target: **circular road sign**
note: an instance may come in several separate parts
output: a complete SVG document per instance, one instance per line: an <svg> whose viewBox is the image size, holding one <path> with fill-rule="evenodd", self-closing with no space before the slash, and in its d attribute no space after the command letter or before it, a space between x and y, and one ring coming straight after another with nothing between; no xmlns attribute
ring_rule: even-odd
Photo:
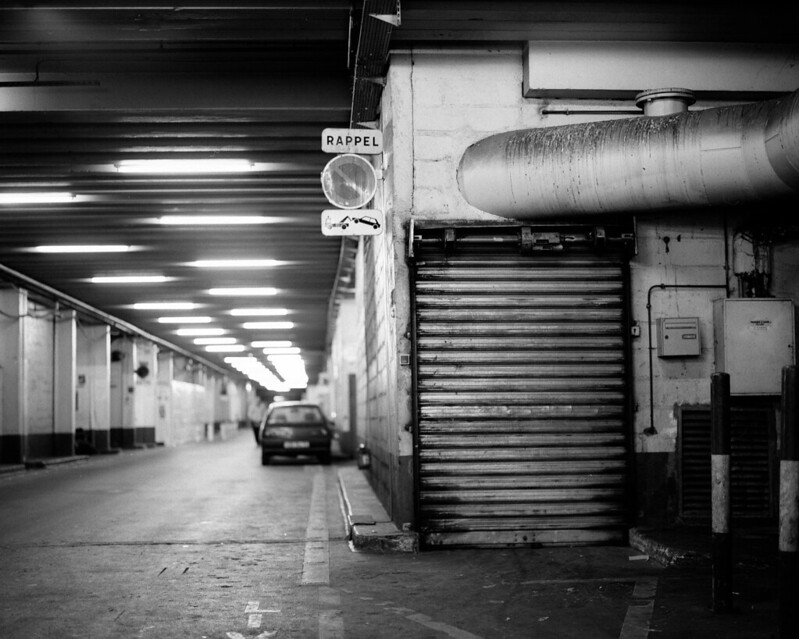
<svg viewBox="0 0 799 639"><path fill-rule="evenodd" d="M321 175L321 182L324 193L330 203L337 207L345 209L356 209L365 205L373 198L377 185L377 178L375 170L371 163L363 157L353 154L343 154L335 157L328 162Z"/></svg>

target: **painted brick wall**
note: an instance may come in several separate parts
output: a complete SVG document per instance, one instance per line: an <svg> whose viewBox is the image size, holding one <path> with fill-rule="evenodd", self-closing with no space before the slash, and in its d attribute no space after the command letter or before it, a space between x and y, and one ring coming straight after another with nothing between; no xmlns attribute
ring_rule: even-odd
<svg viewBox="0 0 799 639"><path fill-rule="evenodd" d="M432 51L393 54L381 106L381 126L385 140L383 204L391 233L366 241L363 263L364 289L366 432L376 462L372 475L384 503L401 510L411 489L401 466L413 451L406 427L411 421L411 380L396 359L410 348L405 336L411 324L406 255L410 219L465 222L507 220L474 209L462 197L457 186L457 168L464 149L478 140L500 131L640 116L627 114L546 114L541 111L548 101L523 97L523 47L452 52ZM726 220L717 211L642 213L637 216L638 253L631 262L631 314L640 329L640 336L632 339L632 364L635 450L644 464L655 463L658 468L647 474L665 487L673 474L678 407L709 402L709 376L715 369L712 314L713 299L724 295L724 289L708 288L728 283L735 295L735 274L728 268L734 258L732 244L736 231L769 211L752 206L728 211ZM699 357L662 360L653 355L650 392L650 329L659 317L690 317L699 317L703 347ZM788 236L774 248L772 294L799 299L799 241Z"/></svg>

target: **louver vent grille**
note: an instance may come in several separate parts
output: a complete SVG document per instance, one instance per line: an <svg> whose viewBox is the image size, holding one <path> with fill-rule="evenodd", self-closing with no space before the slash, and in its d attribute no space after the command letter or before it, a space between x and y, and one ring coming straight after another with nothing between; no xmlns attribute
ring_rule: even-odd
<svg viewBox="0 0 799 639"><path fill-rule="evenodd" d="M774 463L773 414L769 408L732 408L731 413L731 506L733 519L766 519L775 516L775 507L772 488ZM683 408L681 412L680 430L681 482L681 516L685 522L705 523L710 521L711 509L710 430L711 418L709 408Z"/></svg>

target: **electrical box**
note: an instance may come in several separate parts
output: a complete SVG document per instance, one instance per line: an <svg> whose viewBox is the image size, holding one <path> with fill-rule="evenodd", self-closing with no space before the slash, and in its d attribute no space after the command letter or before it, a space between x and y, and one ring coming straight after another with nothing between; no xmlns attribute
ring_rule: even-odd
<svg viewBox="0 0 799 639"><path fill-rule="evenodd" d="M658 318L657 323L657 352L659 357L682 357L699 356L701 352L701 346L699 328L699 319L695 317L685 318Z"/></svg>
<svg viewBox="0 0 799 639"><path fill-rule="evenodd" d="M795 364L795 333L794 302L789 299L759 298L735 298L717 300L714 304L714 341L717 372L727 372L730 376L730 395L780 395L782 391L782 367Z"/></svg>

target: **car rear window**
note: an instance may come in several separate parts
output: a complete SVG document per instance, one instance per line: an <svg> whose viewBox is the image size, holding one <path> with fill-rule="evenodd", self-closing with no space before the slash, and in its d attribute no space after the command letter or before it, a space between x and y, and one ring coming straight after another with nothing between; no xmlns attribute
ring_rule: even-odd
<svg viewBox="0 0 799 639"><path fill-rule="evenodd" d="M289 424L293 424L324 423L325 421L323 414L318 408L305 406L293 406L291 407L275 407L270 413L267 419L267 423L272 424L278 424L282 423Z"/></svg>

